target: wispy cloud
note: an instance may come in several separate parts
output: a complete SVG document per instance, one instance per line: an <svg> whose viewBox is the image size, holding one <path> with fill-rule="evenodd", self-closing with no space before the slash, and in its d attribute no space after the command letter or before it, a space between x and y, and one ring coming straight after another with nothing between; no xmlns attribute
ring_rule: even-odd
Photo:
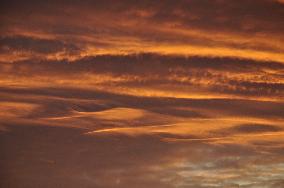
<svg viewBox="0 0 284 188"><path fill-rule="evenodd" d="M284 8L281 0L225 0L131 1L101 1L55 0L45 1L32 0L26 1L10 0L1 2L0 55L0 187L100 187L104 188L125 187L143 188L148 187L166 188L233 187L283 187L284 162L283 158L284 138L284 43L283 26Z"/></svg>
<svg viewBox="0 0 284 188"><path fill-rule="evenodd" d="M133 3L129 1L119 2L98 3L94 1L81 2L77 1L70 2L64 1L50 1L47 6L42 2L24 3L11 1L3 3L3 14L1 18L3 25L1 32L4 37L14 41L19 40L18 45L25 40L33 41L33 53L27 54L19 54L12 59L26 58L32 58L38 55L42 58L38 52L47 44L47 40L56 40L57 46L61 45L61 51L49 54L48 59L76 59L86 56L104 54L121 54L154 52L164 54L177 54L189 56L231 57L255 59L265 61L269 60L283 62L283 39L282 30L283 5L275 1L232 1L192 1L164 2L162 6L159 2L146 1ZM10 61L14 55L2 50L1 61ZM268 16L267 9L271 10ZM27 22L22 22L23 17ZM18 35L23 35L20 39Z"/></svg>

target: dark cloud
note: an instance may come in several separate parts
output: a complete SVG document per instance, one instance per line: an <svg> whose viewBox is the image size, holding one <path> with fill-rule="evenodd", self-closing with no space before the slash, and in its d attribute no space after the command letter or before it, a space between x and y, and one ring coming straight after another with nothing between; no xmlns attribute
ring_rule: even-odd
<svg viewBox="0 0 284 188"><path fill-rule="evenodd" d="M192 0L190 1L180 1L174 5L172 3L164 4L165 7L158 12L155 16L158 20L163 20L166 18L171 19L182 20L182 22L190 27L198 27L217 30L221 27L221 28L230 30L234 30L254 32L265 31L279 32L281 27L282 19L284 13L283 10L283 6L275 1L268 1L244 0L236 2L234 1L222 1L216 0L212 1L208 0ZM174 6L168 6L169 4ZM179 14L175 14L176 11ZM266 10L270 10L269 12Z"/></svg>
<svg viewBox="0 0 284 188"><path fill-rule="evenodd" d="M88 137L81 135L79 129L61 128L57 127L33 126L22 125L20 126L9 126L10 132L0 134L3 154L1 157L2 167L1 176L3 186L24 187L39 185L43 187L62 186L75 187L79 186L84 187L91 187L95 186L106 187L123 187L131 184L135 187L144 187L148 185L156 185L159 187L173 187L155 178L151 178L147 173L154 173L150 166L161 165L172 159L170 153L174 153L179 146L174 146L170 144L164 143L155 138L151 137L131 138L122 136L104 137ZM146 145L152 145L146 151L142 149ZM13 142L11 147L6 143ZM162 176L157 173L157 177Z"/></svg>
<svg viewBox="0 0 284 188"><path fill-rule="evenodd" d="M36 53L45 54L51 54L53 53L66 51L69 53L77 53L81 50L80 49L72 44L69 44L62 42L58 40L45 39L41 39L23 36L9 36L5 37L1 37L0 39L1 47L1 52L4 53L8 51L14 52L15 51L19 53L24 52Z"/></svg>
<svg viewBox="0 0 284 188"><path fill-rule="evenodd" d="M15 70L19 67L26 67L32 70L28 73L33 73L37 74L38 72L50 74L50 72L62 73L66 74L69 73L73 74L81 72L107 73L140 75L153 74L169 74L179 68L179 73L183 73L187 74L190 70L195 69L202 70L205 75L205 70L214 70L230 72L250 73L255 72L261 72L267 69L269 70L284 71L284 66L282 63L272 62L260 62L256 61L231 58L218 58L196 57L170 56L147 53L141 54L119 55L103 55L86 57L73 62L73 64L70 64L66 61L45 61L31 60L23 61L13 64L7 64L9 65L1 64L0 66L9 66L11 71ZM205 76L204 74L199 76Z"/></svg>
<svg viewBox="0 0 284 188"><path fill-rule="evenodd" d="M13 125L7 125L10 132L1 132L0 137L2 151L1 160L1 186L24 187L38 186L45 187L64 186L73 187L91 187L95 186L104 187L123 187L131 185L134 187L145 187L155 185L155 187L174 187L178 185L188 187L205 187L209 183L215 186L226 187L233 184L237 186L243 181L253 184L255 180L261 181L264 185L271 186L272 184L276 185L280 183L279 178L271 180L261 180L263 173L269 175L275 173L269 168L263 169L259 173L255 170L258 168L265 168L264 164L254 162L253 166L249 165L253 161L257 160L262 157L271 157L263 154L249 146L244 146L231 144L217 145L198 143L169 143L161 141L157 137L149 136L131 137L120 135L106 135L88 136L82 135L82 130L80 129L46 126L37 124L29 125L22 123ZM275 169L284 170L280 167L276 167L278 163L271 161L268 165L275 166ZM224 172L233 176L224 180ZM219 176L216 172L220 172Z"/></svg>
<svg viewBox="0 0 284 188"><path fill-rule="evenodd" d="M232 128L232 132L233 131L241 133L253 133L270 132L275 132L283 130L279 127L271 125L255 124L242 124L244 125L239 125Z"/></svg>
<svg viewBox="0 0 284 188"><path fill-rule="evenodd" d="M158 22L176 22L193 27L198 27L206 29L220 29L220 28L232 30L249 31L255 32L259 31L280 32L282 24L282 18L284 14L283 9L283 5L277 1L257 0L227 1L213 0L215 1L205 0L194 0L186 1L182 0L174 2L170 1L166 1L162 4L158 2L148 1L124 1L120 2L106 1L71 1L31 1L27 2L15 1L7 1L2 3L2 9L8 13L23 14L27 16L37 15L38 13L45 14L51 13L54 16L63 16L61 17L73 16L75 6L76 7L84 8L82 10L92 10L97 13L108 11L114 15L121 16L125 14L138 17L144 14L138 14L137 11L153 12L147 19ZM130 13L125 13L126 9Z"/></svg>
<svg viewBox="0 0 284 188"><path fill-rule="evenodd" d="M278 132L282 131L282 128L279 126L266 124L248 123L246 124L242 124L230 127L231 128L226 129L222 129L212 132L215 134L227 135L242 134L250 134L261 133ZM277 145L277 143L271 143L267 142L263 143L256 142L253 144L257 145L261 145L263 146L264 144L273 145Z"/></svg>

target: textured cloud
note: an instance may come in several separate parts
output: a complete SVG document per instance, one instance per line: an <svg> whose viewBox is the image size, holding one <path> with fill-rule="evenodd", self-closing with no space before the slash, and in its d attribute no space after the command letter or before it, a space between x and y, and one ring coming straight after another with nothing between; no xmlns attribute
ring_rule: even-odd
<svg viewBox="0 0 284 188"><path fill-rule="evenodd" d="M26 1L10 0L1 2L0 57L0 187L84 187L118 188L131 187L138 188L153 187L162 188L236 187L249 188L257 187L278 188L283 187L284 171L284 44L283 25L284 9L283 2L279 0L212 0L144 1L52 0L46 1L32 0Z"/></svg>
<svg viewBox="0 0 284 188"><path fill-rule="evenodd" d="M2 37L0 41L3 46L2 50L21 51L25 51L41 53L46 54L59 52L64 50L67 46L59 41L53 40L42 39L32 38L21 36L14 36L12 37ZM76 46L71 46L68 51L76 50Z"/></svg>
<svg viewBox="0 0 284 188"><path fill-rule="evenodd" d="M263 0L259 1L252 0L248 1L202 1L193 0L189 1L166 1L162 4L158 2L148 1L126 1L116 2L110 1L104 2L98 1L48 1L33 1L27 2L9 1L3 2L1 20L3 24L1 31L3 36L17 38L17 35L23 35L41 41L45 39L52 40L57 40L62 43L81 48L80 53L72 54L72 49L66 49L66 54L54 54L49 58L58 59L77 59L83 56L103 54L123 54L147 52L153 52L165 54L180 54L190 56L197 55L215 57L231 57L255 59L264 61L271 60L283 62L283 40L282 29L283 5L276 1ZM4 53L0 61L11 61L11 55ZM21 22L24 17L25 23Z"/></svg>
<svg viewBox="0 0 284 188"><path fill-rule="evenodd" d="M85 58L71 63L63 61L26 61L13 64L7 63L2 63L2 84L8 85L12 83L20 87L28 83L35 86L50 87L61 85L63 87L73 87L74 83L78 83L82 88L87 87L91 89L102 89L111 92L134 95L147 96L161 96L191 98L237 98L248 99L253 97L268 100L281 100L283 97L283 64L272 62L261 62L245 60L212 58L204 58L198 57L188 58L176 56L163 56L152 54L141 54L143 55L111 56L101 56Z"/></svg>
<svg viewBox="0 0 284 188"><path fill-rule="evenodd" d="M1 98L1 129L0 140L2 153L1 158L1 186L24 187L36 186L47 187L57 186L70 187L91 187L95 186L106 187L123 187L131 185L138 187L154 186L159 187L206 187L211 186L226 187L230 186L249 187L264 185L268 187L281 187L283 176L283 103L277 102L223 99L194 99L155 97L141 97L74 88L63 88L60 86L51 88L12 88L2 87L0 92Z"/></svg>

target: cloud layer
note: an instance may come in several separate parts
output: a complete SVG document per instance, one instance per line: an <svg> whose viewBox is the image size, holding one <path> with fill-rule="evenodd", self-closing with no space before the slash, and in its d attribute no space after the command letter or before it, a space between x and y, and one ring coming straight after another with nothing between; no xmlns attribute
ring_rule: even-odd
<svg viewBox="0 0 284 188"><path fill-rule="evenodd" d="M17 45L23 44L27 45L27 50L31 49L29 45L33 46L32 52L28 53L16 48L13 52L2 49L0 60L5 62L33 58L47 58L39 53L49 45L53 52L48 55L48 59L67 59L72 60L91 55L106 54L148 53L152 52L164 54L178 54L190 56L230 57L256 59L263 61L284 61L283 50L282 17L284 16L282 3L278 1L263 0L259 1L253 0L232 1L206 0L199 1L195 0L181 1L176 2L168 1L162 3L150 1L124 1L118 2L108 1L104 2L100 1L53 1L31 1L27 2L15 1L9 1L3 2L1 20L3 24L0 31L3 37L2 44L4 49L11 49L15 40L19 41Z"/></svg>
<svg viewBox="0 0 284 188"><path fill-rule="evenodd" d="M1 142L4 155L1 158L3 186L24 187L36 186L47 187L57 186L66 187L124 187L130 185L138 187L257 187L264 185L268 187L281 187L283 183L283 118L284 111L282 79L283 64L275 62L261 62L228 58L216 58L169 56L163 56L155 54L142 54L138 55L126 55L88 57L71 63L64 61L24 61L16 63L2 63L0 96L1 112Z"/></svg>
<svg viewBox="0 0 284 188"><path fill-rule="evenodd" d="M167 1L90 1L67 0L29 1L10 0L1 2L0 79L0 187L44 187L81 187L122 188L126 187L143 188L147 187L164 188L234 187L251 188L257 187L278 188L283 187L284 171L284 40L283 30L284 4L279 0L189 0Z"/></svg>

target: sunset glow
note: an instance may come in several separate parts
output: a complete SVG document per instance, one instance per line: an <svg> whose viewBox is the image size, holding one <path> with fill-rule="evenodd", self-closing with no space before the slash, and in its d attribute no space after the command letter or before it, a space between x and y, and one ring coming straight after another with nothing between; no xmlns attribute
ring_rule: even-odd
<svg viewBox="0 0 284 188"><path fill-rule="evenodd" d="M217 187L230 188L284 188L284 4L282 0L188 0L162 1L68 0L52 0L48 1L32 0L25 1L15 0L1 1L0 78L0 187L15 188L55 188L60 187L81 188L213 188Z"/></svg>

